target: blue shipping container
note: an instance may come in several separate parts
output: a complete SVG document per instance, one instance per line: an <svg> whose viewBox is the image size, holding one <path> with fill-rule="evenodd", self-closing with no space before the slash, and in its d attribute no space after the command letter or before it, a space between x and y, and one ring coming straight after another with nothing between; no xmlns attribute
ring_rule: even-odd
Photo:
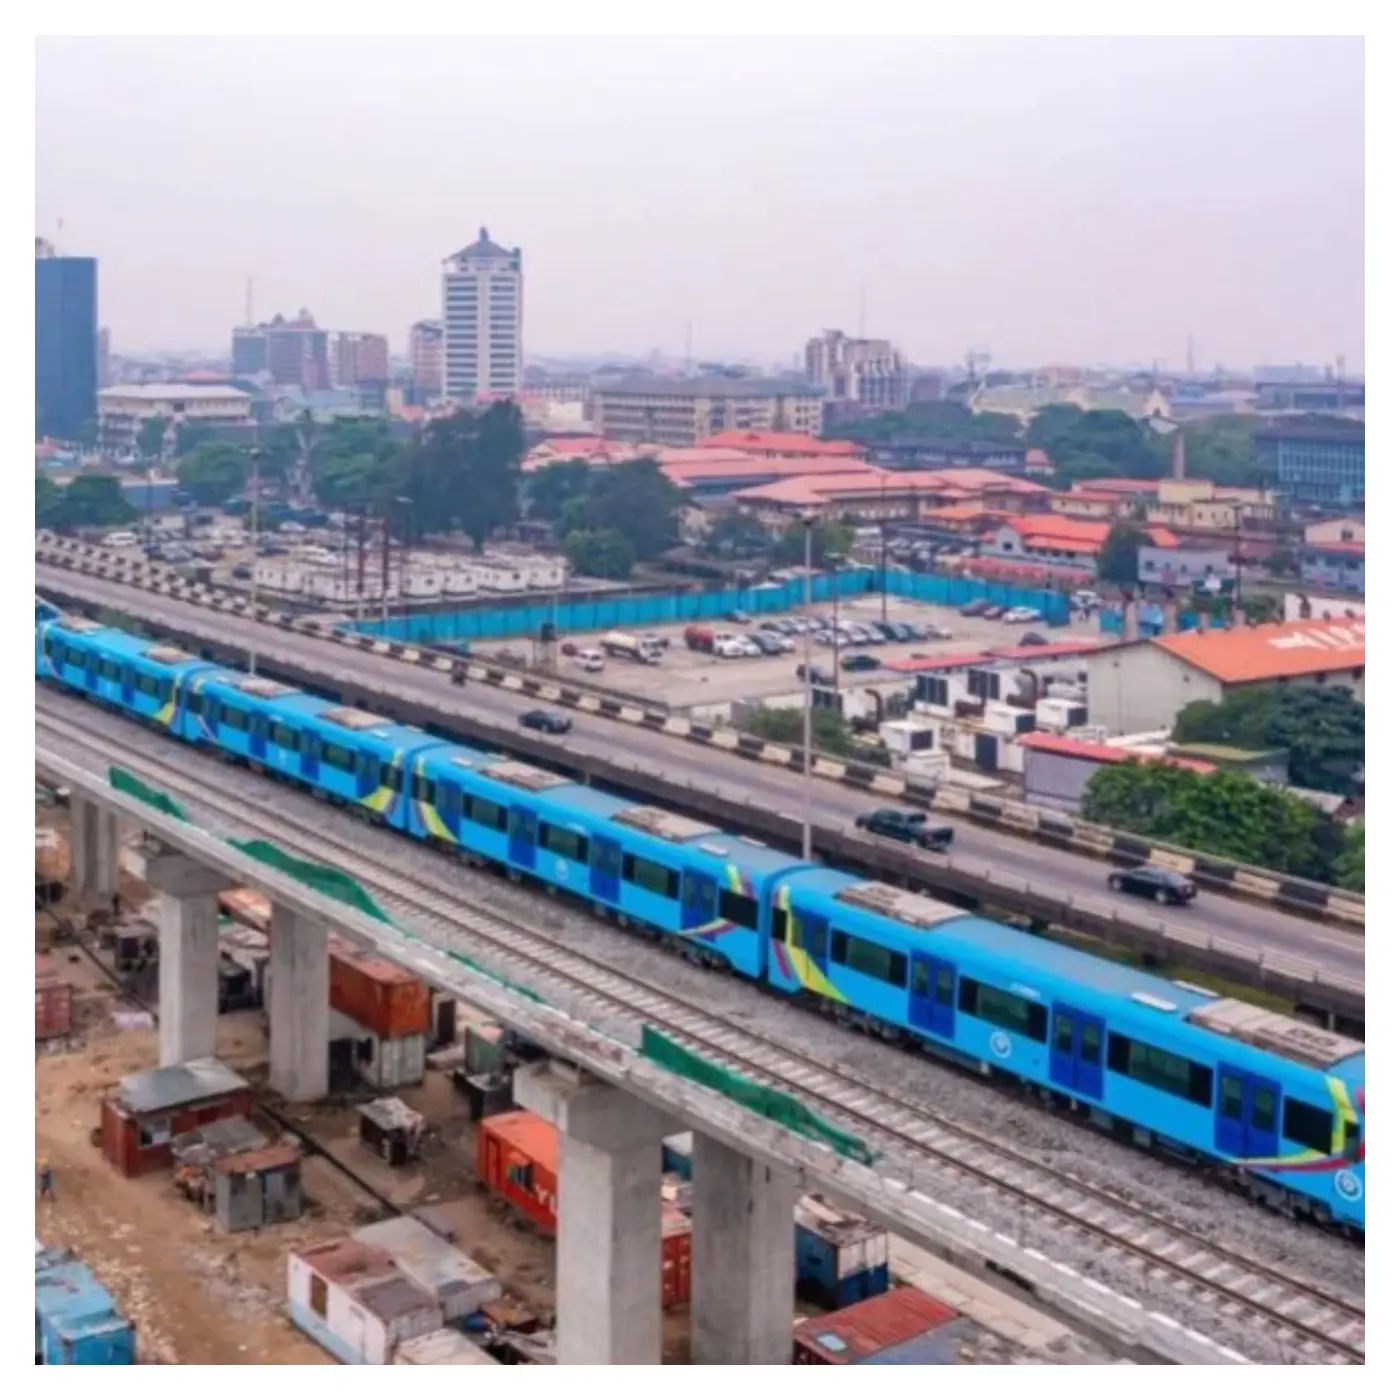
<svg viewBox="0 0 1400 1400"><path fill-rule="evenodd" d="M662 1140L662 1174L673 1173L687 1181L691 1180L692 1172L691 1160L693 1148L693 1134L688 1132L672 1135Z"/></svg>
<svg viewBox="0 0 1400 1400"><path fill-rule="evenodd" d="M817 1197L803 1197L796 1208L796 1283L798 1296L833 1311L885 1293L889 1287L888 1233L862 1218L840 1210Z"/></svg>
<svg viewBox="0 0 1400 1400"><path fill-rule="evenodd" d="M133 1326L121 1316L105 1289L82 1263L59 1250L36 1251L35 1294L35 1362L47 1365L135 1365L135 1339Z"/></svg>

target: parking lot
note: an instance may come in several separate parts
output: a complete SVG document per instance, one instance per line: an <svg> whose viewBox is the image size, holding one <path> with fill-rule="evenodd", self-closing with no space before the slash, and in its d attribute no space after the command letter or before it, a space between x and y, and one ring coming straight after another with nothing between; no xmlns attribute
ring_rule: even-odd
<svg viewBox="0 0 1400 1400"><path fill-rule="evenodd" d="M659 665L647 665L624 658L606 657L602 672L585 673L575 655L560 654L560 671L666 703L675 710L797 693L803 685L796 672L804 657L805 636L791 635L792 650L777 656L727 658L686 648L683 624L643 629L635 634L662 636L668 643ZM854 642L834 654L832 648L811 643L812 666L836 675L842 687L889 683L903 678L882 664L904 658L948 656L1018 644L1025 633L1035 631L1053 641L1098 637L1093 623L1053 629L1040 622L1013 623L963 616L957 610L889 598L883 609L880 595L863 595L840 602L839 619L862 625L884 620L942 629L950 636L911 641ZM756 634L765 618L754 618L745 623L717 621L700 625L744 635ZM571 634L564 643L577 651L599 648L604 632ZM843 670L839 661L858 654L875 658L882 665L868 670ZM813 606L814 618L830 619L833 609L828 603ZM485 643L482 652L495 649Z"/></svg>

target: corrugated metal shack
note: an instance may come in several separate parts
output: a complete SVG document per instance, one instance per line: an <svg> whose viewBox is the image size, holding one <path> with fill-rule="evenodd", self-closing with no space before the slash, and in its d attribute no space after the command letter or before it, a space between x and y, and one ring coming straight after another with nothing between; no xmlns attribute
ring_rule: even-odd
<svg viewBox="0 0 1400 1400"><path fill-rule="evenodd" d="M47 954L36 954L35 1013L35 1040L42 1041L67 1036L72 1028L72 988L68 983L60 981L52 958Z"/></svg>
<svg viewBox="0 0 1400 1400"><path fill-rule="evenodd" d="M394 1168L404 1165L418 1156L426 1119L397 1098L383 1098L357 1108L360 1142Z"/></svg>
<svg viewBox="0 0 1400 1400"><path fill-rule="evenodd" d="M120 1081L117 1092L103 1100L101 1123L102 1150L115 1167L128 1177L167 1167L172 1163L172 1141L178 1135L222 1119L251 1116L253 1095L247 1081L213 1057L134 1074Z"/></svg>
<svg viewBox="0 0 1400 1400"><path fill-rule="evenodd" d="M401 1272L436 1301L446 1321L464 1319L501 1296L501 1284L490 1272L452 1244L441 1238L420 1221L407 1215L375 1223L354 1232L352 1239L387 1252Z"/></svg>
<svg viewBox="0 0 1400 1400"><path fill-rule="evenodd" d="M795 1327L793 1364L837 1365L846 1364L951 1364L939 1359L958 1349L952 1333L946 1346L932 1336L960 1318L956 1310L913 1287L901 1287L826 1316L804 1320Z"/></svg>
<svg viewBox="0 0 1400 1400"><path fill-rule="evenodd" d="M293 1322L345 1364L389 1365L399 1343L441 1329L444 1319L437 1303L400 1272L387 1252L349 1237L296 1250L288 1255L288 1305Z"/></svg>
<svg viewBox="0 0 1400 1400"><path fill-rule="evenodd" d="M132 1325L120 1314L109 1295L85 1265L62 1250L42 1250L36 1241L35 1276L35 1365L135 1365L135 1334Z"/></svg>
<svg viewBox="0 0 1400 1400"><path fill-rule="evenodd" d="M220 1228L231 1233L297 1220L302 1213L301 1156L293 1145L279 1142L251 1151L222 1158L213 1165L214 1203L215 1219Z"/></svg>

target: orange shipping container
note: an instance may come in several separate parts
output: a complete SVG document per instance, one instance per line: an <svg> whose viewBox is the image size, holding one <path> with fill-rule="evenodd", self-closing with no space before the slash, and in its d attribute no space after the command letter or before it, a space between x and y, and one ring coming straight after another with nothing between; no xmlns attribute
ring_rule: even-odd
<svg viewBox="0 0 1400 1400"><path fill-rule="evenodd" d="M477 1134L477 1167L479 1177L489 1189L526 1214L550 1236L557 1232L557 1130L550 1123L527 1111L521 1110L489 1117L479 1124ZM660 1175L658 1166L658 1207L661 1212L661 1271L662 1305L665 1309L688 1304L691 1296L691 1221L678 1208L660 1199Z"/></svg>
<svg viewBox="0 0 1400 1400"><path fill-rule="evenodd" d="M58 981L51 958L42 954L36 954L36 976L35 1009L36 1013L35 1040L44 1040L66 1035L71 1031L72 1015L72 989L70 985Z"/></svg>
<svg viewBox="0 0 1400 1400"><path fill-rule="evenodd" d="M432 1013L431 992L427 985L386 959L357 951L341 940L330 940L330 1005L386 1041L426 1034L430 1029Z"/></svg>

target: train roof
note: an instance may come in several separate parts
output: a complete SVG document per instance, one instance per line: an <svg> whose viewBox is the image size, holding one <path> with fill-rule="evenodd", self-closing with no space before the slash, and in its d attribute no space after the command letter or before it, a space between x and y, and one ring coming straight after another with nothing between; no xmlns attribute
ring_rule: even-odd
<svg viewBox="0 0 1400 1400"><path fill-rule="evenodd" d="M144 660L156 665L174 669L193 666L210 667L214 664L173 644L126 633L118 629L100 625L86 618L63 616L50 623L50 630L57 629L78 643L94 644L110 657L131 660Z"/></svg>

